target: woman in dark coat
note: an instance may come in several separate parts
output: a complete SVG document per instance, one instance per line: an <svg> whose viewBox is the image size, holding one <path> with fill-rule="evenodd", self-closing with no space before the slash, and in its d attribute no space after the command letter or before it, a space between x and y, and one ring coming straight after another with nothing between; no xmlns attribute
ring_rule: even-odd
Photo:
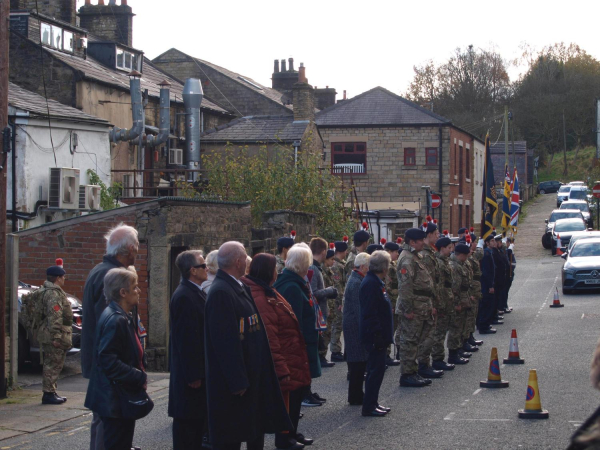
<svg viewBox="0 0 600 450"><path fill-rule="evenodd" d="M109 304L100 317L96 331L97 353L86 396L85 406L98 414L101 418L104 429L104 445L107 450L131 450L136 420L123 418L119 393L116 384L132 389L146 388L147 377L145 372L142 346L137 336L131 314L134 308L138 304L140 291L135 271L123 268L109 270L104 279L104 293Z"/></svg>
<svg viewBox="0 0 600 450"><path fill-rule="evenodd" d="M290 304L272 286L277 278L276 265L276 259L273 255L262 253L254 256L250 268L249 274L242 278L242 282L249 287L266 329L276 372L294 429L293 433L276 433L275 446L280 449L299 449L304 446L296 444L312 443L312 441L297 432L300 411L304 388L310 384L311 379L305 342L296 316Z"/></svg>
<svg viewBox="0 0 600 450"><path fill-rule="evenodd" d="M360 342L359 326L360 320L360 310L359 289L364 277L368 271L368 265L370 256L366 253L361 253L354 259L354 267L349 277L345 288L343 310L343 330L345 349L345 354L347 361L349 374L348 401L351 405L362 405L364 396L363 387L364 375L368 358L368 352L364 345Z"/></svg>

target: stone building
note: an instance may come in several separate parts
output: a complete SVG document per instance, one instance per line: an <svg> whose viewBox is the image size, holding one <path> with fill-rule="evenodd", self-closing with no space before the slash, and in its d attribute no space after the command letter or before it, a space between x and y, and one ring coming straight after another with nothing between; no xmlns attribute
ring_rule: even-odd
<svg viewBox="0 0 600 450"><path fill-rule="evenodd" d="M369 91L325 109L317 114L316 121L326 147L326 161L333 173L342 177L356 188L356 200L370 211L397 210L417 211L421 219L427 215L425 185L442 196L442 207L432 213L439 221L441 228L448 228L454 235L459 227L472 225L473 204L472 182L474 136L454 126L450 120L433 113L381 87L377 87ZM391 232L383 238L389 239L395 237Z"/></svg>

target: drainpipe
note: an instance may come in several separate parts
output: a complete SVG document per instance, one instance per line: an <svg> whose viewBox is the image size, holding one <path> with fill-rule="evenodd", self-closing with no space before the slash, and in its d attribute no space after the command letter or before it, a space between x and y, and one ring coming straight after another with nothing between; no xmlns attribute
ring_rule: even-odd
<svg viewBox="0 0 600 450"><path fill-rule="evenodd" d="M169 88L171 85L165 80L159 84L160 88L160 103L159 134L156 136L150 135L146 137L146 145L149 147L155 147L164 143L168 140L170 129L170 92Z"/></svg>
<svg viewBox="0 0 600 450"><path fill-rule="evenodd" d="M143 112L141 88L141 72L133 71L129 74L130 80L130 89L132 109L132 113L133 125L131 129L124 129L114 126L109 135L111 142L128 141L132 141L139 137L143 133L144 127Z"/></svg>
<svg viewBox="0 0 600 450"><path fill-rule="evenodd" d="M443 199L443 170L442 155L443 135L443 131L441 123L438 128L439 145L438 154L438 161L439 169L438 178L439 176L438 183L438 189L440 197ZM443 210L441 208L439 215L439 226L442 227L442 221L443 213L442 215Z"/></svg>
<svg viewBox="0 0 600 450"><path fill-rule="evenodd" d="M14 119L13 120L8 122L8 123L12 130L12 152L11 159L12 165L11 169L12 181L12 210L11 214L12 224L12 233L16 232L18 228L17 221L16 207L17 203L16 198L16 185L17 187L16 178L16 123Z"/></svg>
<svg viewBox="0 0 600 450"><path fill-rule="evenodd" d="M377 223L378 231L379 240L380 242L382 237L381 234L380 217L380 212L381 211L377 210L376 225Z"/></svg>
<svg viewBox="0 0 600 450"><path fill-rule="evenodd" d="M185 126L185 135L186 143L185 160L188 170L198 170L200 166L200 110L203 94L200 80L195 78L188 78L185 83L183 91L183 98L185 110L186 125ZM194 182L198 179L198 172L190 172L190 176L187 181Z"/></svg>

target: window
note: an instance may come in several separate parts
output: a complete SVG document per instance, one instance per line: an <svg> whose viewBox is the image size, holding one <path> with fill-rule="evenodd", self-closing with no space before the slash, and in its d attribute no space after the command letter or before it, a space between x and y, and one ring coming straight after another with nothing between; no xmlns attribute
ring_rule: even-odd
<svg viewBox="0 0 600 450"><path fill-rule="evenodd" d="M63 34L63 41L64 39L63 46L63 50L71 52L73 52L74 46L74 35L72 32L64 31Z"/></svg>
<svg viewBox="0 0 600 450"><path fill-rule="evenodd" d="M454 144L454 175L457 175L457 165L458 167L457 160L457 152L458 154L457 144Z"/></svg>
<svg viewBox="0 0 600 450"><path fill-rule="evenodd" d="M469 226L471 222L470 211L470 205L465 205L465 211L466 215L465 218L466 226Z"/></svg>
<svg viewBox="0 0 600 450"><path fill-rule="evenodd" d="M416 149L414 148L405 148L404 151L404 165L407 166L414 166L416 163Z"/></svg>
<svg viewBox="0 0 600 450"><path fill-rule="evenodd" d="M123 70L128 71L136 70L137 71L141 71L141 59L140 55L130 52L120 48L116 48L116 67Z"/></svg>
<svg viewBox="0 0 600 450"><path fill-rule="evenodd" d="M431 166L437 166L438 161L437 158L437 148L427 148L425 149L426 157L426 165Z"/></svg>
<svg viewBox="0 0 600 450"><path fill-rule="evenodd" d="M366 142L358 142L356 143L332 143L332 156L331 160L332 166L332 174L365 174L367 169L366 168Z"/></svg>
<svg viewBox="0 0 600 450"><path fill-rule="evenodd" d="M463 205L458 204L458 228L462 228L463 227L462 220L462 213Z"/></svg>
<svg viewBox="0 0 600 450"><path fill-rule="evenodd" d="M470 155L469 157L470 150L467 148L465 148L465 155L466 161L465 159L466 167L466 178L471 178L470 163Z"/></svg>
<svg viewBox="0 0 600 450"><path fill-rule="evenodd" d="M72 53L74 45L74 33L67 31L65 31L60 27L41 22L40 29L41 36L40 37L42 44L59 50L63 50Z"/></svg>
<svg viewBox="0 0 600 450"><path fill-rule="evenodd" d="M463 147L459 145L459 166L458 164L459 172L459 177L458 181L459 187L459 195L463 195ZM462 217L462 213L459 213L459 216Z"/></svg>

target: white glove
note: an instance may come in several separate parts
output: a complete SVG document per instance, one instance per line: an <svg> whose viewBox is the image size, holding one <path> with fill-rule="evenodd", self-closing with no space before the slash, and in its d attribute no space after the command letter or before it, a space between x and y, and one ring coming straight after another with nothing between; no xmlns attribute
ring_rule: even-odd
<svg viewBox="0 0 600 450"><path fill-rule="evenodd" d="M514 251L514 243L511 243L509 247L508 248L509 250Z"/></svg>
<svg viewBox="0 0 600 450"><path fill-rule="evenodd" d="M481 238L480 238L477 245L477 248L484 248L484 240Z"/></svg>
<svg viewBox="0 0 600 450"><path fill-rule="evenodd" d="M503 238L502 241L502 242L505 246L507 243L507 238Z"/></svg>

